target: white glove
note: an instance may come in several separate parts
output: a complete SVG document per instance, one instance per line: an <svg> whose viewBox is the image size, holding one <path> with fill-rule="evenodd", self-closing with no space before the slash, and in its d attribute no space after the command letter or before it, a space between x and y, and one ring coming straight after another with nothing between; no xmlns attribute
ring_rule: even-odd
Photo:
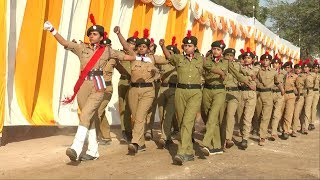
<svg viewBox="0 0 320 180"><path fill-rule="evenodd" d="M49 30L50 31L54 28L52 24L48 21L47 20L44 24L44 30Z"/></svg>
<svg viewBox="0 0 320 180"><path fill-rule="evenodd" d="M44 28L43 26L44 30L49 30L54 36L57 32L57 29L56 31L52 24L48 21L47 20L44 24Z"/></svg>

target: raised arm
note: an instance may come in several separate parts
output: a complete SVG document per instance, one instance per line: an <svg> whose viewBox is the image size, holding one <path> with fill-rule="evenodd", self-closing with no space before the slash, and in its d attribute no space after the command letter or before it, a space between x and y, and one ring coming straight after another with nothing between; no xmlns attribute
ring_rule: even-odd
<svg viewBox="0 0 320 180"><path fill-rule="evenodd" d="M114 31L114 33L116 33L120 42L123 47L123 49L131 55L135 56L136 55L134 51L131 49L130 48L127 42L123 36L120 31L120 27L119 26L115 26Z"/></svg>
<svg viewBox="0 0 320 180"><path fill-rule="evenodd" d="M44 30L50 31L55 38L58 42L60 44L66 48L68 45L69 41L68 41L61 36L49 21L46 21L44 24Z"/></svg>
<svg viewBox="0 0 320 180"><path fill-rule="evenodd" d="M159 44L161 47L164 54L167 60L168 58L170 60L172 57L170 51L169 53L169 49L168 51L165 46L165 42L164 39L160 39Z"/></svg>

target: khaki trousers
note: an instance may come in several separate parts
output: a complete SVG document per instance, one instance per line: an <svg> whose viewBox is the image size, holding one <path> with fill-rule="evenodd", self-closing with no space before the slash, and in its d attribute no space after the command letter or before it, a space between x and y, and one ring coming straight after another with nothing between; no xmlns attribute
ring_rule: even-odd
<svg viewBox="0 0 320 180"><path fill-rule="evenodd" d="M193 129L196 117L196 115L200 108L202 95L201 89L185 89L177 88L175 94L175 105L178 121L178 122L180 129L180 134L181 138L179 141L177 154L182 155L193 155L194 153L192 139Z"/></svg>
<svg viewBox="0 0 320 180"><path fill-rule="evenodd" d="M314 93L314 97L312 103L312 109L311 107L312 111L311 120L310 124L314 124L317 120L317 112L320 110L316 107L318 107L319 99L319 91L315 91Z"/></svg>
<svg viewBox="0 0 320 180"><path fill-rule="evenodd" d="M171 129L173 120L175 116L175 105L174 101L175 97L175 88L163 87L161 87L159 92L158 101L158 106L159 114L161 125L161 129L162 135L161 133L161 138L165 140L171 140Z"/></svg>
<svg viewBox="0 0 320 180"><path fill-rule="evenodd" d="M104 96L104 92L96 92L94 85L92 81L84 81L77 95L77 101L81 112L79 116L80 121L80 125L85 127L88 129L95 129L95 122L98 118L98 108L99 108Z"/></svg>
<svg viewBox="0 0 320 180"><path fill-rule="evenodd" d="M203 105L204 111L208 118L206 125L206 132L203 139L202 144L204 146L209 148L210 149L220 149L222 144L221 141L220 126L222 122L220 122L219 115L221 109L224 105L225 102L226 92L224 89L210 89L204 88L203 91L202 103Z"/></svg>
<svg viewBox="0 0 320 180"><path fill-rule="evenodd" d="M137 144L141 146L145 145L145 140L144 136L146 120L146 117L150 109L154 99L155 95L154 87L141 87L143 88L135 87L131 87L129 90L129 94L128 98L129 102L129 106L131 110L132 116L132 122L133 126L132 133L133 138L131 142Z"/></svg>
<svg viewBox="0 0 320 180"><path fill-rule="evenodd" d="M238 113L240 115L242 115L243 119L243 126L242 131L243 135L243 139L248 140L250 133L251 128L252 120L254 113L257 100L256 92L254 91L242 91L242 96L243 106L240 106Z"/></svg>
<svg viewBox="0 0 320 180"><path fill-rule="evenodd" d="M128 80L121 80L120 79L118 88L119 104L119 109L121 125L121 129L122 131L126 130L127 131L131 131L132 127L131 126L131 114L128 102L128 93L130 86L128 83Z"/></svg>
<svg viewBox="0 0 320 180"><path fill-rule="evenodd" d="M284 96L281 95L281 92L275 92L272 94L273 98L273 111L271 119L271 126L272 132L271 130L271 135L277 135L277 130L279 123L280 120L282 116L282 108L284 104Z"/></svg>
<svg viewBox="0 0 320 180"><path fill-rule="evenodd" d="M289 134L292 126L293 118L295 110L296 98L295 94L294 93L284 94L284 103L282 107L283 111L283 132Z"/></svg>
<svg viewBox="0 0 320 180"><path fill-rule="evenodd" d="M311 116L312 114L312 106L314 98L314 94L315 94L313 90L308 90L308 92L307 90L305 94L304 111L304 116L302 120L302 129L308 130L309 123L312 122Z"/></svg>

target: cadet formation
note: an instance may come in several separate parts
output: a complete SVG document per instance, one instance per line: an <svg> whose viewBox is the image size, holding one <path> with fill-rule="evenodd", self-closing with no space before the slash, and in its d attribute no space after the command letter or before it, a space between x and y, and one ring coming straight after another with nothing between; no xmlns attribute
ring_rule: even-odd
<svg viewBox="0 0 320 180"><path fill-rule="evenodd" d="M98 145L109 145L111 140L109 123L105 115L105 110L112 96L112 76L115 67L121 74L118 86L119 106L122 135L119 143L128 145L128 154L132 155L146 151L145 141L153 140L157 142L160 149L168 148L173 143L173 135L178 134L178 150L173 159L173 164L180 165L194 160L193 135L197 114L201 114L205 127L204 136L200 144L201 150L205 156L221 154L235 145L233 134L243 137L238 147L243 150L248 149L248 140L251 134L259 136L258 144L263 147L267 141L276 141L306 135L315 128L314 124L318 119L319 83L320 79L318 62L306 60L295 63L290 60L284 63L279 58L266 52L260 58L248 48L240 50L241 54L235 59L236 50L232 48L227 48L223 40L214 41L206 55L202 55L197 48L197 39L190 30L181 42L182 51L179 50L174 36L169 44L161 38L158 49L153 39L149 39L149 33L146 28L139 39L139 33L135 32L132 37L125 39L121 33L120 27L116 26L114 30L123 48L119 51L112 49L111 42L104 30L103 26L95 24L94 17L90 15L92 26L86 31L90 42L86 43L66 40L61 36L49 21L45 22L44 29L51 32L57 41L68 50L74 53L79 58L81 71L79 78L75 85L73 96L65 99L63 103L71 103L76 96L81 113L79 115L80 122L72 144L66 151L66 155L73 161L85 161L99 159ZM152 131L157 107L159 112L161 128L161 139L154 139ZM85 141L89 144L86 152L80 157ZM163 52L163 56L154 55L160 48Z"/></svg>

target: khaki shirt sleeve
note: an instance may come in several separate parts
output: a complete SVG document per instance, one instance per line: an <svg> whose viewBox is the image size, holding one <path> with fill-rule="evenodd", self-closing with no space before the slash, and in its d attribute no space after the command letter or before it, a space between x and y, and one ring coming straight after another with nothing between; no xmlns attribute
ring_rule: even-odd
<svg viewBox="0 0 320 180"><path fill-rule="evenodd" d="M172 57L169 59L168 58L169 63L173 65L174 66L176 66L178 64L179 60L180 59L182 55L178 54L174 54L170 56Z"/></svg>
<svg viewBox="0 0 320 180"><path fill-rule="evenodd" d="M229 72L240 82L245 83L243 82L247 81L247 78L241 74L237 68L235 67L233 63L228 63L229 65Z"/></svg>
<svg viewBox="0 0 320 180"><path fill-rule="evenodd" d="M122 51L114 50L114 52L118 60L123 61L124 59L125 53Z"/></svg>
<svg viewBox="0 0 320 180"><path fill-rule="evenodd" d="M156 55L153 55L155 63L156 64L168 64L169 62L165 57Z"/></svg>
<svg viewBox="0 0 320 180"><path fill-rule="evenodd" d="M69 41L68 40L68 44L66 48L64 49L69 50L79 57L80 56L82 51L84 48L84 44L80 44Z"/></svg>
<svg viewBox="0 0 320 180"><path fill-rule="evenodd" d="M211 71L214 67L212 62L210 58L211 57L207 57L203 65L204 70L207 71Z"/></svg>

